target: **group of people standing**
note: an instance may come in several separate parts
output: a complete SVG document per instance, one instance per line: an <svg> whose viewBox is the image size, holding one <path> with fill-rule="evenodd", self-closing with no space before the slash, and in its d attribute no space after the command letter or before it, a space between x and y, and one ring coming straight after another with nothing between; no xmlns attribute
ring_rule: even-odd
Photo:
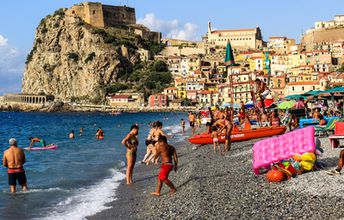
<svg viewBox="0 0 344 220"><path fill-rule="evenodd" d="M160 196L163 182L170 188L170 194L172 194L177 190L173 184L168 178L169 174L173 169L177 172L178 164L178 158L177 153L174 147L168 144L167 138L172 137L165 134L162 129L163 124L159 121L158 121L151 124L151 129L146 140L147 152L142 162L148 166L150 162L157 164L160 158L161 162L161 166L160 171L158 177L158 181L156 191L150 194L156 196ZM126 158L127 162L126 177L126 182L128 185L133 184L133 172L137 157L137 151L139 143L138 138L139 129L138 125L132 125L130 131L122 141L121 143L126 147Z"/></svg>

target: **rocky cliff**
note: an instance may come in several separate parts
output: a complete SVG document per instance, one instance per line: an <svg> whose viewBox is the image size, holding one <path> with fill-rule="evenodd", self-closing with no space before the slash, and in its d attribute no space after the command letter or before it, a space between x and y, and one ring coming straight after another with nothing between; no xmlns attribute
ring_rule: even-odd
<svg viewBox="0 0 344 220"><path fill-rule="evenodd" d="M63 101L74 100L97 103L104 99L106 86L118 81L121 75L132 71L132 68L140 62L137 50L140 46L141 39L124 30L114 28L108 29L97 29L85 23L77 17L70 17L65 14L65 10L61 9L43 19L37 29L33 48L27 58L26 67L23 80L22 92L33 94L43 93L56 96L55 98Z"/></svg>

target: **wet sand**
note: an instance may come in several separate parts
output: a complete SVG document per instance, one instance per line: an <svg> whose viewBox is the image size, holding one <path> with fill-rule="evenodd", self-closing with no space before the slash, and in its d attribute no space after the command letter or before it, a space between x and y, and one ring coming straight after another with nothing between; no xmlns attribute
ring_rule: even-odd
<svg viewBox="0 0 344 220"><path fill-rule="evenodd" d="M161 197L153 197L149 194L155 190L159 167L153 165L149 166L141 165L136 167L134 177L135 184L127 187L123 182L117 191L117 200L108 205L113 207L87 219L91 220L108 219L296 219L305 219L309 218L316 219L339 219L344 216L344 212L342 208L344 204L344 192L343 188L344 176L333 177L326 175L326 170L308 173L280 184L270 184L265 179L265 175L255 176L252 171L252 147L256 140L244 142L234 143L231 151L224 156L215 155L211 145L203 146L196 150L191 149L191 145L182 146L177 149L180 162L180 167L177 173L172 172L170 178L177 188L178 192L173 197L168 196L168 187L164 185ZM322 143L325 153L320 159L330 169L334 169L339 151L330 149L328 138L323 138Z"/></svg>

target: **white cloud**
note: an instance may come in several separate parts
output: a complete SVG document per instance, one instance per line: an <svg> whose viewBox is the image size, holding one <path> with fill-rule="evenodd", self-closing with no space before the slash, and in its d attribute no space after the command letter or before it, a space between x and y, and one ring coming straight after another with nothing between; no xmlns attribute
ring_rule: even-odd
<svg viewBox="0 0 344 220"><path fill-rule="evenodd" d="M1 35L0 36L0 48L2 46L6 46L8 41L8 39L7 39Z"/></svg>
<svg viewBox="0 0 344 220"><path fill-rule="evenodd" d="M25 54L18 49L9 44L8 41L4 36L0 35L0 95L3 93L15 91L19 91L23 73L24 70Z"/></svg>
<svg viewBox="0 0 344 220"><path fill-rule="evenodd" d="M137 23L143 24L149 28L154 31L161 31L164 37L181 39L186 40L199 40L200 36L198 33L198 26L189 22L183 25L176 19L172 20L165 20L159 19L152 13L148 13L150 14L146 14L144 18L140 18Z"/></svg>

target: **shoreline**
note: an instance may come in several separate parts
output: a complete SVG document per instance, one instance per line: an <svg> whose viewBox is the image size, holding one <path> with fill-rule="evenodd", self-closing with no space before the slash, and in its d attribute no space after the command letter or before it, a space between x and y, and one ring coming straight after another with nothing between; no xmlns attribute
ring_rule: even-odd
<svg viewBox="0 0 344 220"><path fill-rule="evenodd" d="M176 186L178 191L171 197L167 196L168 188L164 184L161 197L152 197L149 193L154 191L157 182L158 166L137 166L134 175L134 185L128 187L122 182L116 192L116 200L107 205L112 207L86 219L92 220L109 219L195 219L284 219L288 218L339 219L344 215L344 210L334 208L344 205L344 198L341 187L344 182L344 176L332 177L327 175L325 170L311 172L278 184L270 184L265 179L265 175L255 176L252 171L252 146L257 140L233 143L231 151L223 156L215 155L211 145L203 146L193 151L191 144L183 144L177 148L180 163L178 173L171 172L170 179ZM321 138L322 146L325 151L324 157L318 159L327 165L328 169L332 169L336 164L337 151L332 151L327 138ZM328 193L333 189L334 193Z"/></svg>

